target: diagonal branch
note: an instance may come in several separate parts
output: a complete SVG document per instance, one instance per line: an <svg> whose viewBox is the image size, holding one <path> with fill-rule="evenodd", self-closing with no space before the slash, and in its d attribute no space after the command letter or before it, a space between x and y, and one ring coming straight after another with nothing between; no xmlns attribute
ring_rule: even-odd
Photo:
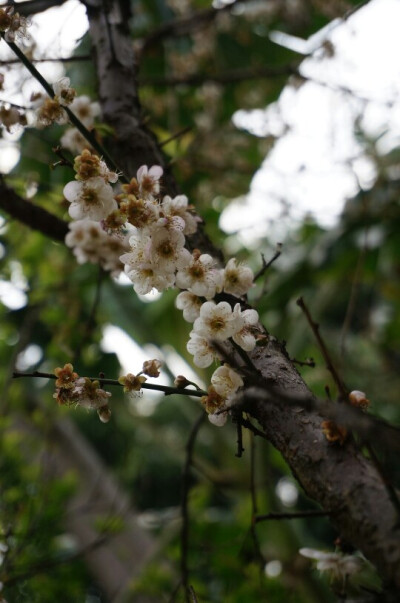
<svg viewBox="0 0 400 603"><path fill-rule="evenodd" d="M0 207L13 218L52 239L57 241L64 242L64 238L68 231L68 224L64 221L42 208L26 200L20 196L11 188L7 186L2 178L0 180Z"/></svg>

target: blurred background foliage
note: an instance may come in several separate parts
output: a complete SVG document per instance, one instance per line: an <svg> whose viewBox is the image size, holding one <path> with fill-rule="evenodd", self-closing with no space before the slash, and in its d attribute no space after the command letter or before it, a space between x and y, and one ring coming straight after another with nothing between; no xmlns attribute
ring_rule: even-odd
<svg viewBox="0 0 400 603"><path fill-rule="evenodd" d="M12 381L13 369L50 371L70 361L81 376L101 373L116 379L122 370L116 353L102 348L103 325L117 326L139 345L152 344L148 357L164 353L167 378L184 371L181 361L192 362L185 348L190 328L173 305L177 292L169 291L156 301L140 300L128 285L114 282L91 264L78 266L69 250L3 215L1 280L16 287L25 298L14 310L3 293L0 329L0 355L2 380L0 457L2 562L0 572L5 598L10 601L107 601L105 593L87 569L78 547L65 527L65 509L77 483L73 473L55 478L46 471L47 452L52 445L47 434L53 421L73 420L127 493L141 525L159 544L157 556L132 586L126 600L182 601L185 597L179 590L171 597L179 581L181 477L188 435L202 408L194 399L175 397L124 398L114 387L111 422L103 426L93 413L56 408L51 383L31 379ZM267 35L274 28L305 39L358 3L346 1L244 2L206 18L202 26L181 25L197 11L197 24L211 8L209 0L132 0L132 39L138 51L140 92L144 120L162 142L182 131L182 135L162 146L181 188L205 220L210 237L229 255L231 251L258 270L263 252L267 260L273 255L275 244L266 223L265 236L247 249L235 233L227 238L218 225L221 212L235 198L246 193L274 138L253 136L234 127L231 117L237 109L263 107L277 99L300 56L272 42ZM374 185L348 200L338 223L328 231L308 215L287 233L281 256L249 294L269 332L286 341L289 355L297 360L315 359L316 368L298 367L314 393L324 397L327 385L335 398L335 389L311 333L295 302L299 295L304 296L348 387L365 391L372 404L372 412L394 422L399 421L399 231L399 152L382 157L370 149L378 174ZM304 546L333 550L336 534L325 518L259 523L252 537L252 486L256 493L258 513L311 509L316 506L304 496L278 453L264 441L254 442L246 432L243 459L236 458L236 430L231 424L220 430L204 423L196 440L189 494L190 532L188 559L190 580L200 601L334 601L327 580L316 575L297 550ZM29 127L21 138L21 159L6 181L21 194L66 220L67 208L61 188L72 177L68 167L51 168L62 128L57 126L39 132ZM91 61L67 64L66 73L80 94L97 95ZM250 77L250 71L268 67L281 75ZM90 44L86 34L74 53L87 54ZM34 425L41 437L28 436L24 424ZM141 361L132 357L130 372L140 371ZM168 36L161 33L163 25L175 22ZM198 372L198 380L208 381L209 370ZM389 458L389 468L394 479L396 464ZM368 575L363 584L373 584L376 579ZM181 360L170 354L171 345Z"/></svg>

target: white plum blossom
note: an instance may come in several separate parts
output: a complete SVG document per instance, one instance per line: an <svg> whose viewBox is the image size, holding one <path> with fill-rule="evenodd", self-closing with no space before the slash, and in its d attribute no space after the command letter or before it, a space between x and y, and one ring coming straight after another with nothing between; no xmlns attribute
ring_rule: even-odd
<svg viewBox="0 0 400 603"><path fill-rule="evenodd" d="M185 237L179 230L167 230L158 226L151 231L151 244L149 252L152 263L157 266L157 270L159 273L170 272L175 272L176 267L185 251L184 249Z"/></svg>
<svg viewBox="0 0 400 603"><path fill-rule="evenodd" d="M139 189L140 196L146 199L150 197L158 195L160 191L160 179L163 174L163 170L161 166L155 165L149 169L147 165L143 165L138 169L137 174L137 181Z"/></svg>
<svg viewBox="0 0 400 603"><path fill-rule="evenodd" d="M186 235L192 234L196 232L198 223L201 219L199 217L193 214L193 209L188 202L188 198L184 195L179 195L174 198L165 195L162 201L162 210L165 215L170 216L178 216L184 220L184 228L183 233Z"/></svg>
<svg viewBox="0 0 400 603"><path fill-rule="evenodd" d="M143 263L138 265L137 267L128 271L125 265L125 271L128 277L133 283L135 292L140 295L144 295L152 291L152 289L156 289L160 292L170 287L173 287L175 283L175 277L174 273L168 273L158 274L152 265Z"/></svg>
<svg viewBox="0 0 400 603"><path fill-rule="evenodd" d="M212 413L208 414L208 420L214 425L220 427L224 426L226 424L228 413L225 411L222 412L220 411L216 413Z"/></svg>
<svg viewBox="0 0 400 603"><path fill-rule="evenodd" d="M114 210L118 208L117 202L114 199L112 187L106 183L102 177L98 176L89 179L85 181L71 181L65 186L63 191L65 197L71 204L69 210L69 215L74 219L78 220L86 218L90 220L101 220L105 218Z"/></svg>
<svg viewBox="0 0 400 603"><path fill-rule="evenodd" d="M56 96L60 105L67 106L71 104L76 96L76 90L70 87L70 80L67 76L60 79L60 80L53 84L53 89Z"/></svg>
<svg viewBox="0 0 400 603"><path fill-rule="evenodd" d="M129 239L130 251L119 258L125 265L125 272L129 272L141 264L145 263L149 263L149 251L151 243L151 238L147 234L137 228L136 231Z"/></svg>
<svg viewBox="0 0 400 603"><path fill-rule="evenodd" d="M183 310L183 316L186 321L193 323L200 315L200 308L202 303L198 296L188 291L183 291L177 296L176 301L176 307L181 310Z"/></svg>
<svg viewBox="0 0 400 603"><path fill-rule="evenodd" d="M65 238L66 245L71 248L79 264L88 262L101 265L106 270L110 271L116 276L122 269L122 265L119 259L122 251L126 249L126 240L120 237L108 235L101 227L100 223L90 220L73 221L69 225L69 231Z"/></svg>
<svg viewBox="0 0 400 603"><path fill-rule="evenodd" d="M235 342L244 350L248 352L253 350L256 345L256 340L253 334L253 331L259 320L259 316L256 310L252 309L247 309L242 311L239 302L234 306L233 314L235 318L236 329L232 337Z"/></svg>
<svg viewBox="0 0 400 603"><path fill-rule="evenodd" d="M207 301L201 306L199 319L198 317L194 323L194 331L198 334L208 339L222 341L227 339L232 336L235 331L235 316L233 315L231 306L225 301L216 304L212 301Z"/></svg>
<svg viewBox="0 0 400 603"><path fill-rule="evenodd" d="M63 135L60 140L61 146L67 149L72 153L79 153L88 147L88 143L84 136L80 133L78 129L74 128L68 128Z"/></svg>
<svg viewBox="0 0 400 603"><path fill-rule="evenodd" d="M344 581L350 576L358 572L362 569L363 559L354 555L345 555L341 553L330 553L309 548L302 548L298 552L303 556L317 561L316 568L321 572L327 572L333 580Z"/></svg>
<svg viewBox="0 0 400 603"><path fill-rule="evenodd" d="M216 392L221 396L227 399L233 395L238 389L245 384L239 374L232 369L228 364L225 364L217 368L214 372L211 378L211 382Z"/></svg>
<svg viewBox="0 0 400 603"><path fill-rule="evenodd" d="M253 284L253 277L254 279L253 271L248 267L241 264L237 264L237 260L235 258L231 258L226 265L224 272L224 280L223 287L224 291L236 296L241 296L246 294Z"/></svg>
<svg viewBox="0 0 400 603"><path fill-rule="evenodd" d="M75 114L82 123L88 128L92 126L96 117L100 114L100 106L98 102L92 102L90 98L86 95L82 95L75 98L70 106L71 111Z"/></svg>
<svg viewBox="0 0 400 603"><path fill-rule="evenodd" d="M191 331L189 340L186 347L187 347L188 352L194 356L193 361L196 366L200 368L206 368L212 364L216 357L216 351L213 347L209 340L203 337L194 331Z"/></svg>
<svg viewBox="0 0 400 603"><path fill-rule="evenodd" d="M215 260L209 254L200 254L197 249L192 255L186 255L177 273L176 283L179 288L188 290L196 295L210 299L214 297L217 292L221 291L222 285L222 276L221 271L215 268Z"/></svg>

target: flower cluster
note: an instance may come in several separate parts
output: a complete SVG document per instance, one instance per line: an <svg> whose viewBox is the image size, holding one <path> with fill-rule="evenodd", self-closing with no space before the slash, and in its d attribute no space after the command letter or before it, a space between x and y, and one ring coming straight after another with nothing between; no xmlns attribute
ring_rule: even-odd
<svg viewBox="0 0 400 603"><path fill-rule="evenodd" d="M124 393L128 393L137 392L141 390L142 386L147 380L142 374L153 377L158 377L160 374L159 370L162 363L157 359L153 359L144 362L143 365L142 370L136 375L129 373L126 375L121 376L118 380L123 387Z"/></svg>
<svg viewBox="0 0 400 603"><path fill-rule="evenodd" d="M115 183L118 178L117 174L109 170L104 162L96 155L85 149L80 155L75 158L74 167L76 173L75 180L66 184L64 188L64 195L69 204L69 214L73 221L69 225L69 231L65 239L66 245L71 248L79 263L91 262L100 264L104 270L108 271L117 276L122 268L119 258L128 249L127 242L127 236L121 233L108 233L104 227L104 223L110 215L118 209L118 204L114 197L114 192L110 183Z"/></svg>
<svg viewBox="0 0 400 603"><path fill-rule="evenodd" d="M96 380L92 380L87 377L80 377L73 369L72 364L68 363L62 368L56 368L54 372L57 378L56 383L56 392L52 395L60 405L79 405L85 408L97 410L98 415L101 421L105 423L109 421L111 416L111 411L108 405L108 401L112 394L100 388L100 383Z"/></svg>
<svg viewBox="0 0 400 603"><path fill-rule="evenodd" d="M65 77L53 84L54 96L50 97L41 93L32 93L31 98L32 108L36 109L36 127L41 128L52 125L54 123L62 125L68 123L68 116L63 107L70 105L73 101L76 95L76 91L70 87L70 82L69 78Z"/></svg>
<svg viewBox="0 0 400 603"><path fill-rule="evenodd" d="M27 28L30 24L29 21L18 13L14 13L14 9L11 5L4 8L0 8L0 32L3 32L5 39L9 42L14 42L17 36L22 38L27 37Z"/></svg>
<svg viewBox="0 0 400 603"><path fill-rule="evenodd" d="M211 385L208 389L208 395L203 397L201 401L205 408L211 423L217 426L222 426L226 423L228 411L233 402L234 396L238 389L244 385L242 378L227 364L225 364L216 369L211 378Z"/></svg>
<svg viewBox="0 0 400 603"><path fill-rule="evenodd" d="M160 198L160 179L164 170L159 166L148 167L143 165L129 184L121 186L123 191L117 198L120 204L119 209L120 216L132 228L132 234L129 240L131 250L120 258L125 265L124 269L132 283L137 294L147 294L154 288L160 292L177 284L180 272L192 262L192 256L185 246L185 235L193 234L197 228L198 219L186 196L180 195L174 198L167 196Z"/></svg>

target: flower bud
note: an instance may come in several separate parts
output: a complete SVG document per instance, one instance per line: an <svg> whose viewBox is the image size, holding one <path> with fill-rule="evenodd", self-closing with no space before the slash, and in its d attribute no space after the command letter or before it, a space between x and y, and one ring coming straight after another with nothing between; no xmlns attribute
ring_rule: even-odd
<svg viewBox="0 0 400 603"><path fill-rule="evenodd" d="M353 390L349 395L349 401L352 406L359 408L362 410L367 410L370 404L370 401L366 398L366 394L364 392L357 390Z"/></svg>

